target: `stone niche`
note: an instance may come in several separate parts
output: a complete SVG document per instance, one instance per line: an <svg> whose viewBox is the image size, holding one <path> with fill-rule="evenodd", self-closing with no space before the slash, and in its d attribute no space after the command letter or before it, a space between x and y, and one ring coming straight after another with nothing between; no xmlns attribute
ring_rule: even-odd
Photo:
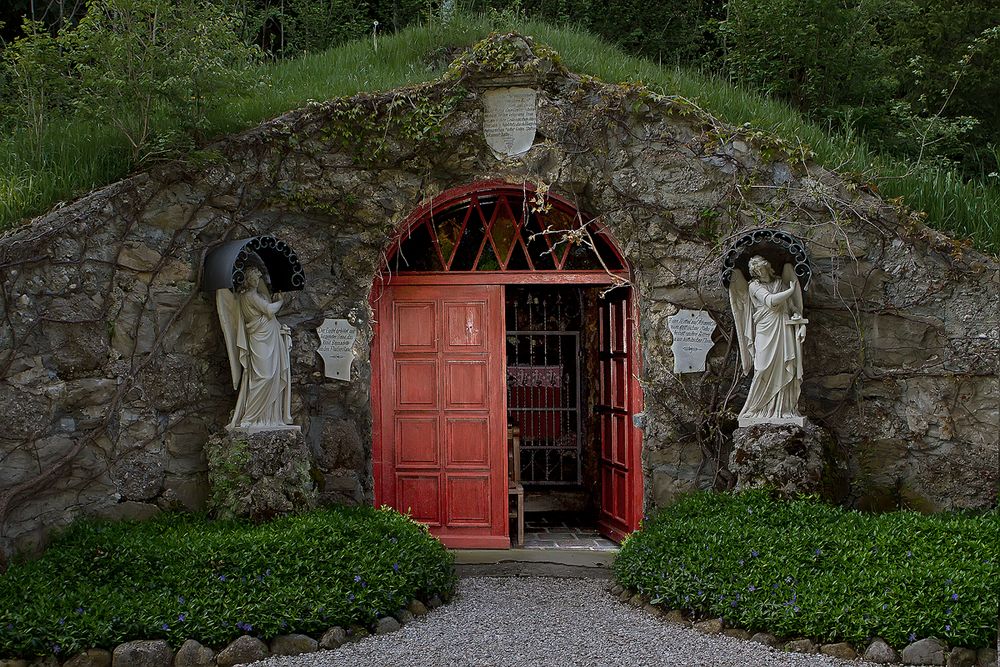
<svg viewBox="0 0 1000 667"><path fill-rule="evenodd" d="M718 283L723 243L746 229L779 226L807 242L815 271L805 300L810 321L800 410L831 436L830 446L844 470L843 500L858 507L983 508L997 502L998 265L995 260L952 242L863 188L795 155L784 155L678 98L658 95L640 86L609 84L566 71L550 51L518 36L496 36L460 55L446 77L426 85L311 104L207 147L208 159L158 166L83 197L0 236L0 402L4 412L0 446L0 546L4 555L39 546L48 531L84 514L139 517L167 508L203 509L208 498L206 442L227 423L234 397L214 304L199 288L203 249L225 240L269 233L291 241L310 283L280 314L292 331L292 413L305 438L304 462L323 502L373 502L369 295L396 229L415 208L451 188L498 181L561 195L606 224L632 267L638 306L645 402L642 461L647 510L693 489L728 487L735 413L746 394L747 381L733 383L736 361L727 295ZM502 86L536 91L536 134L524 154L495 154L483 136L483 95ZM675 373L669 318L681 310L706 311L719 326L703 372ZM349 380L326 378L316 331L326 319L346 319L357 331Z"/></svg>

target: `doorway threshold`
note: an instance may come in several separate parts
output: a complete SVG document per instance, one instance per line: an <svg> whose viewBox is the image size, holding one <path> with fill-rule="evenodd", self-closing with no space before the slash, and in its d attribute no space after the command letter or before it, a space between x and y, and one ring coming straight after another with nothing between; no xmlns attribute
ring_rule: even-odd
<svg viewBox="0 0 1000 667"><path fill-rule="evenodd" d="M455 556L456 572L459 577L488 576L507 577L519 577L542 576L567 578L612 579L611 566L618 550L593 550L554 548L513 548L508 550L496 549L463 549L451 550Z"/></svg>

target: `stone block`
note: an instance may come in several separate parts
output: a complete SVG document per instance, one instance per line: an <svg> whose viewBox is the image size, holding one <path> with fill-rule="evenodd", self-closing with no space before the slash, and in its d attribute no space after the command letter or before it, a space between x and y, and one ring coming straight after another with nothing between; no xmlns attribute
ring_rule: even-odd
<svg viewBox="0 0 1000 667"><path fill-rule="evenodd" d="M998 667L998 653L996 648L981 648L977 650L977 663L978 667Z"/></svg>
<svg viewBox="0 0 1000 667"><path fill-rule="evenodd" d="M188 639L182 644L174 658L174 667L213 667L215 663L215 652L211 649L192 639Z"/></svg>
<svg viewBox="0 0 1000 667"><path fill-rule="evenodd" d="M272 655L279 656L293 656L318 651L318 642L314 639L306 635L300 634L290 634L276 637L272 640L270 648Z"/></svg>
<svg viewBox="0 0 1000 667"><path fill-rule="evenodd" d="M401 609L396 611L393 615L401 624L406 624L413 621L415 617L411 612L405 609Z"/></svg>
<svg viewBox="0 0 1000 667"><path fill-rule="evenodd" d="M747 630L739 628L731 628L725 629L721 632L722 635L736 639L747 641L752 638L752 634Z"/></svg>
<svg viewBox="0 0 1000 667"><path fill-rule="evenodd" d="M173 653L166 641L160 640L142 640L123 643L115 648L112 655L112 667L172 667Z"/></svg>
<svg viewBox="0 0 1000 667"><path fill-rule="evenodd" d="M946 649L942 642L935 638L926 638L910 644L903 649L901 656L903 662L907 664L916 665L945 665L947 660L946 655Z"/></svg>
<svg viewBox="0 0 1000 667"><path fill-rule="evenodd" d="M223 648L216 657L216 663L218 667L233 667L238 664L244 664L267 658L269 654L267 645L258 638L247 635L242 635Z"/></svg>
<svg viewBox="0 0 1000 667"><path fill-rule="evenodd" d="M215 514L221 518L242 517L258 520L265 520L278 516L306 511L316 506L316 496L310 471L310 458L302 433L296 429L284 429L253 432L235 429L211 436L206 446L211 494L210 506Z"/></svg>
<svg viewBox="0 0 1000 667"><path fill-rule="evenodd" d="M428 613L428 610L424 603L419 600L414 599L407 605L407 610L415 616L422 616Z"/></svg>
<svg viewBox="0 0 1000 667"><path fill-rule="evenodd" d="M807 420L802 426L787 424L757 424L736 429L733 436L733 447L730 457L730 468L737 476L736 491L769 486L790 497L803 493L807 494L818 493L822 490L823 475L825 463L824 453L832 449L831 436L826 430Z"/></svg>
<svg viewBox="0 0 1000 667"><path fill-rule="evenodd" d="M28 667L29 665L28 660L18 659L0 659L0 667Z"/></svg>

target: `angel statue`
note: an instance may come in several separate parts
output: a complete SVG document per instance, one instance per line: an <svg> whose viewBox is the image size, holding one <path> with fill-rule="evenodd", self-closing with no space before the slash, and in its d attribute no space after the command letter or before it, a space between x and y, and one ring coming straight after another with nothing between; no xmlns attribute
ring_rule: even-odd
<svg viewBox="0 0 1000 667"><path fill-rule="evenodd" d="M754 374L746 402L738 417L740 427L759 423L804 424L797 407L802 379L802 346L808 321L802 317L803 307L801 287L791 264L785 263L781 277L776 276L769 260L756 254L749 260L749 272L752 278L749 283L738 268L734 269L729 289L743 373L749 373L752 365Z"/></svg>
<svg viewBox="0 0 1000 667"><path fill-rule="evenodd" d="M228 428L259 430L292 428L290 404L290 356L291 340L290 329L277 321L276 314L283 304L281 299L273 301L268 286L267 270L262 260L254 256L246 272L244 281L236 293L226 288L216 290L217 307L229 357L234 389L239 391L237 402Z"/></svg>

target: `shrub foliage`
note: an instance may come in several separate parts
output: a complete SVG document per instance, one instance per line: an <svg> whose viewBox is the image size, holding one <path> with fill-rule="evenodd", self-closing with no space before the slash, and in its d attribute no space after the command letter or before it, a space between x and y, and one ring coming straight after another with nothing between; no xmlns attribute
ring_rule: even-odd
<svg viewBox="0 0 1000 667"><path fill-rule="evenodd" d="M321 510L260 525L234 521L211 522L191 515L169 514L144 523L87 522L75 525L37 560L14 565L0 577L0 656L67 655L88 647L111 647L125 640L163 638L176 647L187 637L217 647L244 633L266 638L293 632L317 634L332 626L367 625L417 599L447 593L454 585L453 556L419 524L388 508L346 507Z"/></svg>
<svg viewBox="0 0 1000 667"><path fill-rule="evenodd" d="M995 641L1000 575L1000 515L996 510L983 514L945 514L926 516L915 513L861 514L806 499L790 501L772 499L768 493L757 491L737 495L696 493L650 519L626 541L613 567L619 583L649 596L654 604L689 610L697 616L723 617L735 626L787 636L811 636L825 642L842 641L862 643L876 635L897 646L932 635L955 645L984 647Z"/></svg>

